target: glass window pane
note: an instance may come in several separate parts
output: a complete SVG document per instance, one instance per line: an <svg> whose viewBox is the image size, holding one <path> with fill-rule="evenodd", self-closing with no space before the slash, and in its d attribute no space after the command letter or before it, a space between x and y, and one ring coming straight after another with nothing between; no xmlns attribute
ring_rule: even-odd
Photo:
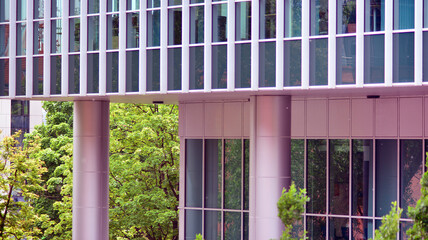
<svg viewBox="0 0 428 240"><path fill-rule="evenodd" d="M423 3L423 27L426 28L428 27L428 0L424 0Z"/></svg>
<svg viewBox="0 0 428 240"><path fill-rule="evenodd" d="M251 86L251 44L249 43L247 44L236 44L235 47L235 88L250 88Z"/></svg>
<svg viewBox="0 0 428 240"><path fill-rule="evenodd" d="M241 209L241 200L242 178L242 140L238 139L231 139L225 140L224 149L225 154L224 161L224 208L229 209Z"/></svg>
<svg viewBox="0 0 428 240"><path fill-rule="evenodd" d="M385 0L365 0L365 30L366 32L377 31L382 31L384 30L385 20Z"/></svg>
<svg viewBox="0 0 428 240"><path fill-rule="evenodd" d="M7 59L0 59L0 96L8 96L9 94L9 60Z"/></svg>
<svg viewBox="0 0 428 240"><path fill-rule="evenodd" d="M384 34L381 35L370 35L364 36L364 83L368 84L369 83L384 83Z"/></svg>
<svg viewBox="0 0 428 240"><path fill-rule="evenodd" d="M88 0L88 12L89 14L98 13L100 12L100 0Z"/></svg>
<svg viewBox="0 0 428 240"><path fill-rule="evenodd" d="M168 45L180 45L182 41L182 10L181 8L178 8L174 9L169 9L168 12Z"/></svg>
<svg viewBox="0 0 428 240"><path fill-rule="evenodd" d="M349 239L349 219L347 218L329 218L329 238L327 239Z"/></svg>
<svg viewBox="0 0 428 240"><path fill-rule="evenodd" d="M181 90L181 77L182 71L181 73L182 63L182 49L180 48L172 48L168 49L168 90Z"/></svg>
<svg viewBox="0 0 428 240"><path fill-rule="evenodd" d="M217 4L212 6L213 30L213 42L218 42L227 41L227 4Z"/></svg>
<svg viewBox="0 0 428 240"><path fill-rule="evenodd" d="M182 4L182 0L168 0L168 6L181 5Z"/></svg>
<svg viewBox="0 0 428 240"><path fill-rule="evenodd" d="M202 207L202 173L203 145L201 139L187 139L186 141L185 152L186 156L185 157L186 190L185 195L185 206L190 207ZM195 238L195 234L191 237ZM186 224L187 226L190 224Z"/></svg>
<svg viewBox="0 0 428 240"><path fill-rule="evenodd" d="M33 95L42 95L43 93L43 57L34 57L33 60Z"/></svg>
<svg viewBox="0 0 428 240"><path fill-rule="evenodd" d="M118 71L119 67L118 60L118 52L108 52L107 55L107 82L106 91L109 93L113 93L118 92Z"/></svg>
<svg viewBox="0 0 428 240"><path fill-rule="evenodd" d="M160 89L160 50L158 49L154 49L152 50L147 50L147 81L146 90L149 91L159 91Z"/></svg>
<svg viewBox="0 0 428 240"><path fill-rule="evenodd" d="M154 11L148 11L147 14L147 33L148 31L147 40L147 45L148 47L155 46L160 46L160 10L156 10Z"/></svg>
<svg viewBox="0 0 428 240"><path fill-rule="evenodd" d="M204 87L204 48L205 47L202 46L198 47L190 47L189 50L190 61L189 64L190 67L189 72L189 88L192 89L203 89Z"/></svg>
<svg viewBox="0 0 428 240"><path fill-rule="evenodd" d="M326 212L326 161L327 157L326 152L327 147L326 140L314 140L310 139L312 140L307 140L307 184L308 196L310 200L307 205L307 212L312 213L319 213L321 214Z"/></svg>
<svg viewBox="0 0 428 240"><path fill-rule="evenodd" d="M284 27L285 25L285 37L297 37L301 36L302 13L302 0L286 0L285 3L285 14L284 18L285 22Z"/></svg>
<svg viewBox="0 0 428 240"><path fill-rule="evenodd" d="M393 82L414 82L414 33L398 33L393 35Z"/></svg>
<svg viewBox="0 0 428 240"><path fill-rule="evenodd" d="M44 16L44 0L34 0L34 6L33 4L34 12L34 19L42 19Z"/></svg>
<svg viewBox="0 0 428 240"><path fill-rule="evenodd" d="M99 54L97 53L87 54L87 92L90 93L98 93L99 91Z"/></svg>
<svg viewBox="0 0 428 240"><path fill-rule="evenodd" d="M204 239L221 239L221 228L218 226L221 226L222 222L221 212L219 211L205 211L204 214ZM194 236L192 240L194 240Z"/></svg>
<svg viewBox="0 0 428 240"><path fill-rule="evenodd" d="M327 85L328 81L328 39L311 39L310 42L310 86L321 85Z"/></svg>
<svg viewBox="0 0 428 240"><path fill-rule="evenodd" d="M349 214L349 158L349 140L345 139L336 139L330 140L329 149L329 173L330 177L329 182L329 199L330 203L329 208L330 214L347 215ZM337 221L343 224L343 221Z"/></svg>
<svg viewBox="0 0 428 240"><path fill-rule="evenodd" d="M111 15L107 15L107 49L118 49L119 41L119 15L117 14L113 14Z"/></svg>
<svg viewBox="0 0 428 240"><path fill-rule="evenodd" d="M80 18L74 18L70 19L70 37L69 35L70 40L69 51L72 52L76 52L80 51Z"/></svg>
<svg viewBox="0 0 428 240"><path fill-rule="evenodd" d="M19 23L18 22L16 31L17 36L16 41L17 47L16 52L17 56L24 55L26 54L26 24L24 23Z"/></svg>
<svg viewBox="0 0 428 240"><path fill-rule="evenodd" d="M17 21L24 20L26 20L27 16L27 0L17 0Z"/></svg>
<svg viewBox="0 0 428 240"><path fill-rule="evenodd" d="M291 237L294 239L298 239L305 234L304 231L304 218L302 215L302 218L300 220L296 221L292 224Z"/></svg>
<svg viewBox="0 0 428 240"><path fill-rule="evenodd" d="M0 25L0 55L1 57L8 56L9 54L9 25Z"/></svg>
<svg viewBox="0 0 428 240"><path fill-rule="evenodd" d="M138 0L127 0L127 10L138 10L140 7L140 1Z"/></svg>
<svg viewBox="0 0 428 240"><path fill-rule="evenodd" d="M407 236L406 232L411 228L412 228L414 224L412 223L414 222L402 221L400 223L400 231L399 235L400 235L399 239L402 240L406 240L410 239L409 236Z"/></svg>
<svg viewBox="0 0 428 240"><path fill-rule="evenodd" d="M214 139L205 140L205 202L205 207L210 208L221 208L222 198L222 140ZM208 225L213 228L214 225Z"/></svg>
<svg viewBox="0 0 428 240"><path fill-rule="evenodd" d="M150 8L155 8L160 7L161 3L161 0L148 0L147 3L147 7Z"/></svg>
<svg viewBox="0 0 428 240"><path fill-rule="evenodd" d="M405 29L410 29L414 28L414 0L394 0L394 30Z"/></svg>
<svg viewBox="0 0 428 240"><path fill-rule="evenodd" d="M298 189L303 189L304 187L304 140L302 139L291 139L291 178L292 180L295 184Z"/></svg>
<svg viewBox="0 0 428 240"><path fill-rule="evenodd" d="M336 84L340 85L343 84L355 84L356 82L356 37L342 37L340 38L336 38L336 59L337 63L336 68Z"/></svg>
<svg viewBox="0 0 428 240"><path fill-rule="evenodd" d="M276 38L276 0L261 0L260 3L260 39Z"/></svg>
<svg viewBox="0 0 428 240"><path fill-rule="evenodd" d="M186 208L185 213L185 240L194 240L196 235L198 234L202 234L202 211L198 210L187 210Z"/></svg>
<svg viewBox="0 0 428 240"><path fill-rule="evenodd" d="M251 2L238 2L236 3L235 12L235 28L236 32L235 34L235 38L237 41L242 40L250 40L251 38Z"/></svg>
<svg viewBox="0 0 428 240"><path fill-rule="evenodd" d="M62 21L60 20L52 20L51 23L51 53L61 53L61 45L62 27Z"/></svg>
<svg viewBox="0 0 428 240"><path fill-rule="evenodd" d="M422 177L423 172L422 144L422 140L401 140L400 143L400 197L400 206L403 210L402 217L404 218L408 218L408 206L414 207L417 201L421 196L421 185L419 184Z"/></svg>
<svg viewBox="0 0 428 240"><path fill-rule="evenodd" d="M62 15L62 0L51 0L51 13L52 17L61 17Z"/></svg>
<svg viewBox="0 0 428 240"><path fill-rule="evenodd" d="M319 0L315 1L310 1L310 34L311 36L320 35L327 35L328 33L328 0Z"/></svg>
<svg viewBox="0 0 428 240"><path fill-rule="evenodd" d="M204 6L198 6L196 7L191 7L190 10L190 43L203 43L204 41Z"/></svg>
<svg viewBox="0 0 428 240"><path fill-rule="evenodd" d="M309 215L306 219L306 228L308 232L307 236L309 240L319 240L326 239L326 218L324 217L309 217Z"/></svg>
<svg viewBox="0 0 428 240"><path fill-rule="evenodd" d="M17 58L16 61L16 94L17 96L21 96L26 94L26 58Z"/></svg>
<svg viewBox="0 0 428 240"><path fill-rule="evenodd" d="M80 1L82 0L70 0L70 16L79 15L80 15Z"/></svg>
<svg viewBox="0 0 428 240"><path fill-rule="evenodd" d="M51 56L51 70L50 75L51 73L50 86L50 94L52 95L57 94L61 94L61 56Z"/></svg>
<svg viewBox="0 0 428 240"><path fill-rule="evenodd" d="M391 206L391 202L397 201L397 140L376 140L376 173L375 200L376 198L375 207L376 205L375 216L377 217L381 217L389 213Z"/></svg>
<svg viewBox="0 0 428 240"><path fill-rule="evenodd" d="M227 88L227 45L216 45L212 46L212 88L215 89Z"/></svg>
<svg viewBox="0 0 428 240"><path fill-rule="evenodd" d="M139 90L139 51L129 51L127 52L126 53L126 91L129 92L138 92Z"/></svg>
<svg viewBox="0 0 428 240"><path fill-rule="evenodd" d="M78 55L69 55L69 90L69 94L78 94L80 91L80 55L76 54Z"/></svg>
<svg viewBox="0 0 428 240"><path fill-rule="evenodd" d="M118 12L119 10L119 0L108 0L107 3L107 12ZM134 1L135 3L135 0Z"/></svg>
<svg viewBox="0 0 428 240"><path fill-rule="evenodd" d="M127 16L127 48L138 48L139 46L139 13L128 13Z"/></svg>
<svg viewBox="0 0 428 240"><path fill-rule="evenodd" d="M373 140L353 140L352 167L352 215L357 216L373 216L373 206L372 202L373 196Z"/></svg>
<svg viewBox="0 0 428 240"><path fill-rule="evenodd" d="M362 219L352 219L352 239L355 240L367 240L373 237L373 222L372 220Z"/></svg>
<svg viewBox="0 0 428 240"><path fill-rule="evenodd" d="M191 4L194 3L204 3L204 0L191 0L190 2Z"/></svg>
<svg viewBox="0 0 428 240"><path fill-rule="evenodd" d="M260 43L259 44L259 55L260 59L259 64L259 87L275 87L276 81L276 42L262 42Z"/></svg>
<svg viewBox="0 0 428 240"><path fill-rule="evenodd" d="M241 239L241 213L239 212L224 212L224 223L223 227L224 233L224 240L232 240Z"/></svg>
<svg viewBox="0 0 428 240"><path fill-rule="evenodd" d="M99 28L100 24L99 20L99 16L91 16L89 17L88 18L88 51L92 51L99 50Z"/></svg>
<svg viewBox="0 0 428 240"><path fill-rule="evenodd" d="M2 0L4 1L0 1L0 22L9 22L10 18L10 0Z"/></svg>
<svg viewBox="0 0 428 240"><path fill-rule="evenodd" d="M291 41L285 41L284 44L284 86L301 86L301 40L295 40Z"/></svg>
<svg viewBox="0 0 428 240"><path fill-rule="evenodd" d="M248 210L249 208L249 168L250 148L250 140L248 139L244 139L244 210ZM248 227L249 226L245 226L245 222L244 223L244 227ZM245 221L245 217L244 220Z"/></svg>
<svg viewBox="0 0 428 240"><path fill-rule="evenodd" d="M337 3L337 34L351 33L355 33L356 31L356 0L338 0Z"/></svg>
<svg viewBox="0 0 428 240"><path fill-rule="evenodd" d="M428 32L425 32L424 30L423 35L423 80L424 82L428 81ZM1 26L0 28L0 35L1 33ZM1 44L0 45L0 50L1 48ZM1 53L1 49L0 51ZM1 39L0 41L1 42Z"/></svg>

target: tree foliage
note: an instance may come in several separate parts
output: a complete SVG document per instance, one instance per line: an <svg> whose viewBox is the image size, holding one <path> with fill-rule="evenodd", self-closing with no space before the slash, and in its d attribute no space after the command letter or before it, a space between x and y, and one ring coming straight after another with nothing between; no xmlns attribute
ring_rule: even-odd
<svg viewBox="0 0 428 240"><path fill-rule="evenodd" d="M391 211L387 215L382 218L382 225L377 229L375 231L374 239L379 240L395 240L397 236L397 234L399 230L399 226L401 215L403 210L401 208L397 207L397 202L393 202L391 207Z"/></svg>

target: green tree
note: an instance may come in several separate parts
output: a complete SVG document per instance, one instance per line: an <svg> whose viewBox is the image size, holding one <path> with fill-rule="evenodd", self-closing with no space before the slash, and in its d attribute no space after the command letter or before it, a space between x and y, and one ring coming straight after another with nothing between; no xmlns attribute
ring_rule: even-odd
<svg viewBox="0 0 428 240"><path fill-rule="evenodd" d="M391 211L387 215L382 218L382 224L375 232L374 239L379 240L395 240L397 236L397 234L399 230L399 222L403 210L401 208L397 207L397 202L393 202L391 207Z"/></svg>

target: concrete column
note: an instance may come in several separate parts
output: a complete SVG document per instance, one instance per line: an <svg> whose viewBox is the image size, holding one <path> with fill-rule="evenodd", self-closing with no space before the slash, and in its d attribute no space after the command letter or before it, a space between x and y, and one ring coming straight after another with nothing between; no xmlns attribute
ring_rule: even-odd
<svg viewBox="0 0 428 240"><path fill-rule="evenodd" d="M283 188L289 186L291 182L291 162L290 158L291 124L291 96L253 96L251 99L251 130L250 177L250 240L259 240L280 239L284 227L278 216L277 203Z"/></svg>
<svg viewBox="0 0 428 240"><path fill-rule="evenodd" d="M73 240L104 240L108 239L109 227L108 207L109 183L109 102L105 101L75 101L74 106L74 142L73 177Z"/></svg>

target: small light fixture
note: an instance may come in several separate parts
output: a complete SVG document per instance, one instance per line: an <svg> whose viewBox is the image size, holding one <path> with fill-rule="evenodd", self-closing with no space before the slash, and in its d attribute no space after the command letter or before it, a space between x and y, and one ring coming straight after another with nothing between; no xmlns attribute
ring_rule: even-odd
<svg viewBox="0 0 428 240"><path fill-rule="evenodd" d="M156 104L164 104L164 101L154 101L151 103Z"/></svg>
<svg viewBox="0 0 428 240"><path fill-rule="evenodd" d="M367 95L367 98L370 99L377 99L381 97L378 95Z"/></svg>

